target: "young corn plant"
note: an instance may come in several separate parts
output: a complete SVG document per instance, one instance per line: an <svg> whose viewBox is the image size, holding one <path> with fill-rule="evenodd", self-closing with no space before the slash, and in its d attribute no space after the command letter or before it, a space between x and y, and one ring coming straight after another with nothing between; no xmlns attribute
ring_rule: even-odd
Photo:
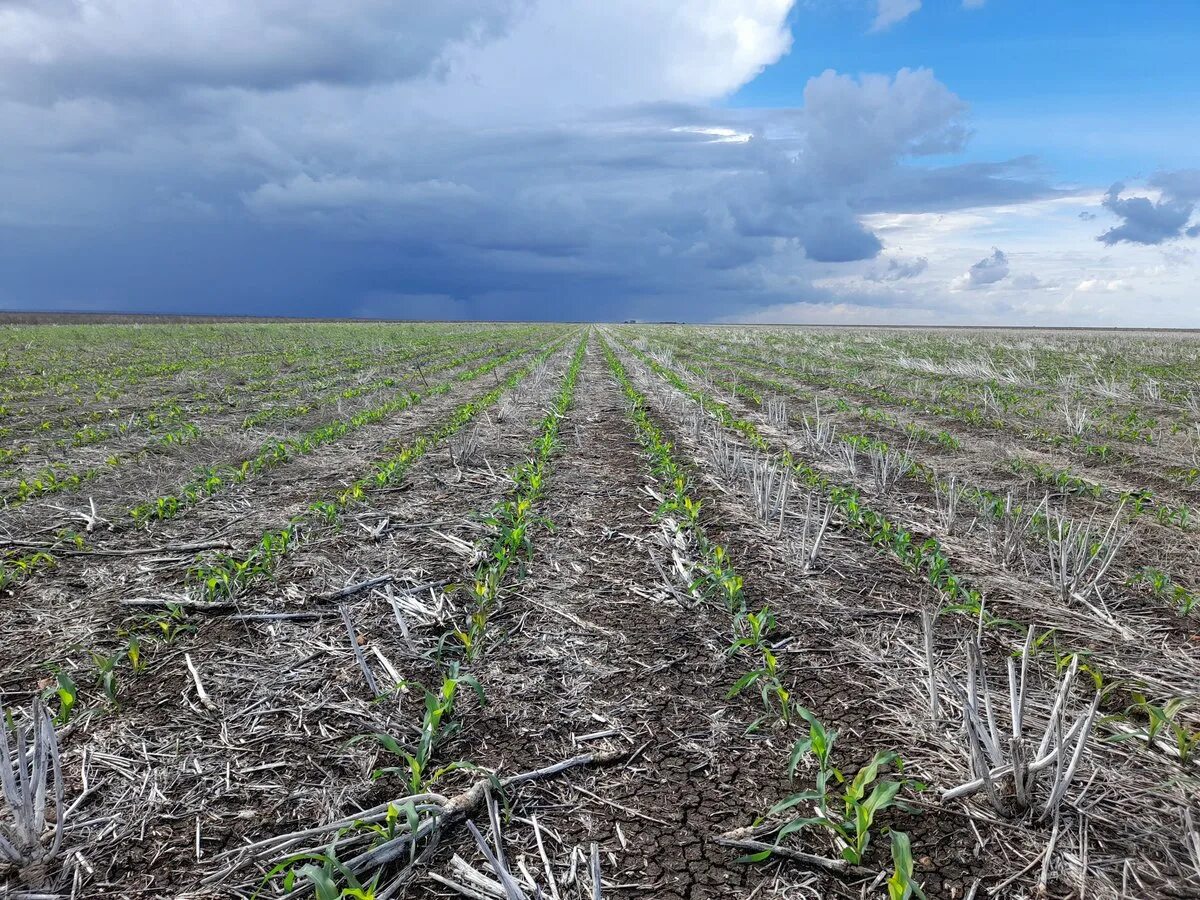
<svg viewBox="0 0 1200 900"><path fill-rule="evenodd" d="M881 777L883 770L893 765L899 773L903 767L900 755L894 751L878 751L869 763L850 777L833 763L833 748L838 732L826 728L810 710L797 706L795 712L808 723L809 733L794 744L789 760L789 777L794 778L801 761L811 756L817 768L814 788L796 793L774 805L763 818L774 826L778 822L775 840L776 847L792 834L814 827L827 831L832 837L839 856L850 864L861 865L869 845L877 818L892 807L911 810L899 795L904 789L923 790L925 786L916 781ZM772 851L766 850L749 858L756 861L769 857ZM807 815L795 813L802 808Z"/></svg>
<svg viewBox="0 0 1200 900"><path fill-rule="evenodd" d="M1170 738L1166 744L1180 760L1181 765L1187 766L1200 743L1200 730L1191 729L1180 717L1188 702L1182 698L1172 698L1161 704L1155 703L1139 692L1131 691L1130 695L1134 702L1125 709L1125 716L1132 718L1137 717L1144 718L1146 724L1129 733L1120 733L1109 737L1110 741L1133 739L1143 740L1147 746L1153 748L1159 744L1160 735Z"/></svg>
<svg viewBox="0 0 1200 900"><path fill-rule="evenodd" d="M434 691L417 682L407 682L402 686L419 690L424 697L424 714L419 738L415 747L409 750L393 737L385 733L377 733L370 736L384 748L404 760L404 767L384 767L373 774L374 778L397 774L404 776L411 794L422 793L449 772L468 767L469 763L460 761L434 768L434 753L437 748L461 729L461 723L453 719L456 701L460 688L464 685L475 691L481 703L487 703L482 687L474 677L461 672L457 662L450 662L438 689Z"/></svg>
<svg viewBox="0 0 1200 900"><path fill-rule="evenodd" d="M783 682L779 659L767 639L776 626L776 619L767 606L757 613L747 612L738 615L735 619L735 638L727 650L727 655L732 656L744 650L751 650L761 660L758 667L740 677L727 693L726 699L731 699L753 688L757 688L765 712L747 728L747 732L753 732L766 723L771 722L787 725L792 719L793 711L790 694Z"/></svg>
<svg viewBox="0 0 1200 900"><path fill-rule="evenodd" d="M48 686L43 693L43 701L55 697L58 701L58 711L53 719L55 723L61 725L67 724L78 701L78 688L70 674L60 668L52 667L52 673L55 679L54 683Z"/></svg>
<svg viewBox="0 0 1200 900"><path fill-rule="evenodd" d="M125 655L125 651L121 650L111 654L105 654L94 650L91 655L96 671L97 684L100 686L109 702L113 705L117 705L119 691L118 666Z"/></svg>
<svg viewBox="0 0 1200 900"><path fill-rule="evenodd" d="M893 829L890 833L891 841L891 851L894 867L893 875L887 881L889 900L909 900L915 896L919 900L926 900L926 896L921 886L914 881L914 864L910 840L907 834Z"/></svg>
<svg viewBox="0 0 1200 900"><path fill-rule="evenodd" d="M381 870L364 883L349 868L338 859L335 840L325 851L304 853L291 856L274 866L264 877L264 885L282 873L281 885L286 895L298 890L304 893L309 893L317 900L376 900Z"/></svg>

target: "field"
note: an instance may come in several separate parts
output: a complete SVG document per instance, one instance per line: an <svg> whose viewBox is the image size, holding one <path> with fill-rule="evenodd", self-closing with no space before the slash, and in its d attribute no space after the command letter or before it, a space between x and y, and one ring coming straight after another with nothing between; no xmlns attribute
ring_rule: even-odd
<svg viewBox="0 0 1200 900"><path fill-rule="evenodd" d="M0 897L620 898L1137 898L1200 897L1200 334L645 326L638 325L156 324L11 325L0 330L0 705L9 713L0 744Z"/></svg>

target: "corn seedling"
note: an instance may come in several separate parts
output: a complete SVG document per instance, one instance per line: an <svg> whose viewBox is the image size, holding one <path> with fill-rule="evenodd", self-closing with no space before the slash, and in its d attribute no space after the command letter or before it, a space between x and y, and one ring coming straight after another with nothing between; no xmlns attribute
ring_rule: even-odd
<svg viewBox="0 0 1200 900"><path fill-rule="evenodd" d="M57 856L62 846L65 808L63 783L57 737L51 719L40 698L35 698L30 711L30 724L18 725L8 713L0 717L0 781L6 813L5 820L0 820L0 862L21 868L51 860ZM43 842L46 825L47 802L53 798L54 824L48 847Z"/></svg>
<svg viewBox="0 0 1200 900"><path fill-rule="evenodd" d="M1200 744L1200 730L1193 730L1180 720L1180 714L1186 707L1187 701L1182 698L1173 698L1157 705L1140 692L1130 692L1133 702L1125 711L1126 716L1136 716L1145 717L1146 725L1130 733L1121 733L1108 738L1113 741L1135 738L1144 740L1148 747L1155 747L1161 735L1170 739L1167 745L1179 759L1181 764L1188 765L1193 753Z"/></svg>
<svg viewBox="0 0 1200 900"><path fill-rule="evenodd" d="M143 657L141 651L141 645L136 635L130 634L125 650L125 654L129 662L132 674L138 674L144 670L147 662Z"/></svg>
<svg viewBox="0 0 1200 900"><path fill-rule="evenodd" d="M1128 579L1127 583L1134 586L1145 586L1156 597L1170 600L1178 609L1180 615L1187 615L1200 605L1200 595L1173 581L1170 575L1154 567L1144 567Z"/></svg>
<svg viewBox="0 0 1200 900"><path fill-rule="evenodd" d="M340 509L337 503L330 501L315 501L309 505L308 510L327 525L332 526L337 526L340 520Z"/></svg>
<svg viewBox="0 0 1200 900"><path fill-rule="evenodd" d="M789 692L783 682L778 658L766 639L775 627L775 617L766 606L757 613L746 613L735 617L735 634L740 633L727 650L727 655L733 655L744 649L751 649L759 655L761 662L759 667L743 675L729 690L726 697L731 699L752 688L757 687L765 714L748 726L747 732L755 731L766 721L776 721L785 725L791 721L793 713Z"/></svg>
<svg viewBox="0 0 1200 900"><path fill-rule="evenodd" d="M404 688L416 687L424 696L424 714L419 739L415 748L410 752L389 734L377 733L372 736L380 745L405 761L405 767L387 767L376 771L373 777L377 778L393 774L405 775L411 794L421 793L447 773L471 765L461 761L432 769L434 751L461 729L461 723L453 720L456 699L460 686L465 685L473 689L482 703L486 703L482 687L474 677L460 672L458 662L451 662L437 691L432 691L417 682L405 682Z"/></svg>
<svg viewBox="0 0 1200 900"><path fill-rule="evenodd" d="M64 725L69 722L72 712L78 701L78 690L74 681L68 673L56 667L51 669L56 681L43 692L43 700L52 696L57 697L59 706L54 719L56 724Z"/></svg>
<svg viewBox="0 0 1200 900"><path fill-rule="evenodd" d="M381 871L364 883L355 876L354 872L338 859L335 850L336 839L326 851L297 854L286 859L271 869L264 878L264 884L283 873L282 885L284 892L290 894L299 888L304 893L310 893L317 900L376 900Z"/></svg>
<svg viewBox="0 0 1200 900"><path fill-rule="evenodd" d="M817 768L815 787L795 794L774 805L763 818L774 825L785 814L792 814L775 829L777 846L792 834L810 827L825 829L831 834L840 857L850 864L860 865L869 846L873 827L878 816L893 806L908 809L898 795L906 788L922 790L924 785L905 779L880 778L882 771L891 765L902 772L902 760L896 751L878 751L869 763L850 778L833 764L833 748L838 732L827 730L812 712L797 706L794 711L809 724L809 733L794 744L789 759L789 777L793 777L802 760L810 756L815 760ZM772 851L766 850L748 858L755 861L767 858ZM812 815L795 815L792 811L804 805Z"/></svg>
<svg viewBox="0 0 1200 900"><path fill-rule="evenodd" d="M926 896L920 885L913 880L914 864L909 837L906 833L892 829L890 833L891 843L891 852L894 868L893 874L887 881L889 900L909 900L914 897L924 900Z"/></svg>
<svg viewBox="0 0 1200 900"><path fill-rule="evenodd" d="M117 667L125 653L123 650L110 655L94 652L92 654L92 659L96 669L97 682L102 689L109 702L116 706L118 699L119 686Z"/></svg>

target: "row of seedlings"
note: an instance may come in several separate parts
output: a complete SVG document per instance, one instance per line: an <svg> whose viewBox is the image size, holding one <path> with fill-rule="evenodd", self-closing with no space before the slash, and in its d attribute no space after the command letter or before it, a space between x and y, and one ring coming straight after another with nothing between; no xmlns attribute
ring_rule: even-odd
<svg viewBox="0 0 1200 900"><path fill-rule="evenodd" d="M729 687L729 699L748 693L758 694L762 711L748 729L805 727L806 733L792 744L787 766L789 778L795 778L802 763L810 757L817 765L813 788L795 793L772 806L750 830L721 837L721 842L745 852L744 862L759 862L779 853L839 874L876 874L862 866L879 817L893 806L905 807L901 792L912 783L903 778L884 777L885 768L902 765L898 752L880 751L853 775L837 768L832 748L837 735L793 697L784 668L771 639L777 623L769 605L753 612L747 603L742 582L725 548L709 539L701 522L702 501L693 498L690 472L676 460L673 446L651 416L647 402L610 346L603 344L607 362L626 399L637 439L650 460L650 471L661 487L661 500L657 515L663 524L697 559L690 571L684 567L690 593L705 602L720 603L731 618L732 633L728 656L750 661L749 669ZM908 834L889 828L894 868L888 880L888 890L895 900L924 895L914 876L914 866ZM829 859L795 850L783 844L789 836L806 828L818 828L828 833L840 858ZM802 805L812 814L797 814ZM814 556L821 539L814 541Z"/></svg>
<svg viewBox="0 0 1200 900"><path fill-rule="evenodd" d="M493 539L471 575L472 606L462 626L455 622L435 640L428 657L438 673L432 688L413 680L402 681L396 688L422 697L422 721L415 740L407 741L385 732L366 737L399 762L376 769L374 778L400 777L405 795L349 819L267 841L256 849L254 860L277 859L262 881L287 893L326 888L332 897L357 896L354 891L376 892L385 897L409 882L442 837L483 801L490 815L496 815L495 802L487 794L494 777L484 773L471 788L450 799L435 793L442 779L452 772L479 769L467 759L440 759L443 746L462 728L458 702L464 690L473 691L479 703L487 703L483 686L464 667L477 660L487 645L490 618L497 610L507 578L522 572L532 554L534 532L538 526L537 504L542 495L551 459L558 446L560 424L572 404L588 340L584 335L575 351L551 407L542 420L529 459L507 473L512 483L483 519L493 530ZM378 682L362 658L359 663L374 695L379 696ZM311 842L316 832L326 839L322 846L295 850L296 843ZM503 865L493 866L500 879L511 880Z"/></svg>
<svg viewBox="0 0 1200 900"><path fill-rule="evenodd" d="M281 440L271 439L263 443L257 452L236 464L203 466L198 469L199 477L181 486L171 493L139 502L129 509L129 515L138 523L173 518L183 509L264 472L279 467L337 441L354 432L416 406L426 400L448 393L455 384L471 382L524 355L529 350L522 346L472 368L457 373L445 380L433 383L425 382L422 390L401 391L382 404L364 410L348 418L337 418L295 437ZM429 369L426 374L433 376L477 357L473 355L467 360L457 359L443 365Z"/></svg>
<svg viewBox="0 0 1200 900"><path fill-rule="evenodd" d="M427 430L392 458L376 466L372 474L359 479L328 503L314 503L307 514L292 520L283 530L265 533L259 546L245 555L220 557L191 569L188 576L198 582L202 598L213 600L236 595L258 577L270 574L283 556L298 546L306 534L353 504L365 500L374 490L396 483L423 456L452 437L521 383L563 345L561 339L541 351L528 363L481 396L457 406L447 420ZM36 698L26 725L19 719L5 726L0 743L0 774L11 772L8 759L24 758L32 735L37 742L32 765L10 791L6 779L0 805L7 807L19 829L51 791L57 793L61 811L63 784L56 727L72 727L93 687L77 685L81 671L58 670L43 695ZM452 662L445 667L439 683L431 689L417 682L402 681L394 687L408 693L421 693L424 712L418 740L407 750L385 733L373 737L400 754L404 765L379 771L379 776L403 772L415 795L429 790L438 778L466 763L437 764L435 751L458 729L454 705L463 688L481 691L478 683ZM125 679L145 673L150 660L147 651L195 630L182 605L167 605L165 610L137 616L118 631L119 647L91 653L97 699L115 708ZM363 886L352 873L378 867L373 857L350 859L347 869L331 850L292 854L265 879L280 875L287 892L300 883L321 895L330 878L343 880L351 892ZM413 836L422 842L434 827L434 814L454 814L417 796L411 801L384 805L375 816L355 817L318 833L352 833L378 845L412 815L422 819ZM8 831L0 828L0 861L21 867L50 865L61 850L64 832L61 820L53 831L18 832L10 842ZM376 699L383 695L353 639L355 654ZM193 670L202 703L206 698ZM350 635L354 628L343 611ZM278 849L268 840L266 851Z"/></svg>
<svg viewBox="0 0 1200 900"><path fill-rule="evenodd" d="M239 554L219 554L209 561L199 563L188 573L204 599L217 600L234 597L257 579L270 575L280 558L292 550L310 528L336 523L346 509L367 498L371 492L397 484L416 460L452 437L477 418L481 412L497 403L504 394L518 385L543 361L562 347L561 339L537 353L532 362L514 372L483 395L458 405L444 422L421 433L416 439L386 460L375 465L371 473L358 479L336 495L324 500L314 501L306 512L294 518L282 529L265 531L253 550Z"/></svg>

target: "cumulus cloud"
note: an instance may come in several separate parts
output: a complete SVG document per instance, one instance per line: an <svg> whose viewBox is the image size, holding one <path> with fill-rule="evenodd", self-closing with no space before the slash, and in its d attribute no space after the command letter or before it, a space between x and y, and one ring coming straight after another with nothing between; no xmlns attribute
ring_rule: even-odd
<svg viewBox="0 0 1200 900"><path fill-rule="evenodd" d="M532 0L508 30L504 39L452 53L444 79L406 98L430 112L476 123L480 117L504 120L561 117L564 111L656 102L700 102L722 97L736 90L789 50L792 39L786 20L795 0L692 0L685 4L664 0Z"/></svg>
<svg viewBox="0 0 1200 900"><path fill-rule="evenodd" d="M1023 273L1012 277L1009 283L1014 288L1020 290L1047 290L1056 288L1057 284L1049 283L1031 273Z"/></svg>
<svg viewBox="0 0 1200 900"><path fill-rule="evenodd" d="M921 0L877 0L877 8L876 15L871 26L871 31L876 32L884 31L918 11L922 4Z"/></svg>
<svg viewBox="0 0 1200 900"><path fill-rule="evenodd" d="M1200 224L1187 227L1200 196L1200 170L1184 170L1175 172L1160 172L1150 179L1149 186L1158 189L1160 196L1156 201L1147 196L1121 197L1126 187L1121 183L1114 184L1105 195L1101 206L1122 219L1122 224L1115 226L1098 236L1098 240L1110 246L1122 242L1150 245L1156 245L1185 235L1191 237L1200 236Z"/></svg>
<svg viewBox="0 0 1200 900"><path fill-rule="evenodd" d="M992 254L978 261L953 283L953 288L957 290L983 288L1000 282L1009 275L1009 262L1005 253L998 248L993 248Z"/></svg>
<svg viewBox="0 0 1200 900"><path fill-rule="evenodd" d="M900 69L894 77L867 74L857 79L828 70L808 82L804 90L804 135L802 141L803 159L814 175L837 184L861 182L905 156L923 156L949 153L962 149L968 134L963 120L968 107L927 69Z"/></svg>

